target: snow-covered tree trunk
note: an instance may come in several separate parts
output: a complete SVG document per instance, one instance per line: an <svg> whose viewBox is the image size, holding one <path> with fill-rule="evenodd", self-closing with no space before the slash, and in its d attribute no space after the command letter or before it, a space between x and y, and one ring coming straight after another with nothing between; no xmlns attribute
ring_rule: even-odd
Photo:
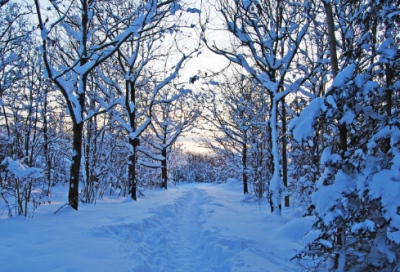
<svg viewBox="0 0 400 272"><path fill-rule="evenodd" d="M269 122L271 131L272 148L273 162L273 171L272 178L270 182L270 188L269 186L270 194L271 208L271 212L277 214L281 215L281 194L283 182L281 178L281 172L280 155L278 143L277 115L277 105L279 102L274 94L272 98L271 118Z"/></svg>
<svg viewBox="0 0 400 272"><path fill-rule="evenodd" d="M130 134L129 139L129 146L128 169L128 182L130 187L129 191L132 199L137 200L137 196L136 194L137 190L136 181L136 149L139 140L138 136L132 138ZM129 122L131 133L135 133L137 128L136 119L137 104L136 103L136 90L134 82L131 80L126 80L126 97L130 98L125 100L126 107L128 110L129 118Z"/></svg>
<svg viewBox="0 0 400 272"><path fill-rule="evenodd" d="M281 112L282 130L282 174L283 184L286 189L288 186L288 167L287 148L287 135L286 137L287 130L287 126L286 122L287 118L286 113L286 109L285 98L282 98L281 102L281 106L282 114ZM289 208L290 204L289 195L285 195L284 200L284 206Z"/></svg>

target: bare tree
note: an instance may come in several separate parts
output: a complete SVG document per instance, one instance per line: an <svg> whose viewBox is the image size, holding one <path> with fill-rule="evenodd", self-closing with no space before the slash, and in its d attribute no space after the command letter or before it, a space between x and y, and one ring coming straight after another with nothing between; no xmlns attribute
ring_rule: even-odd
<svg viewBox="0 0 400 272"><path fill-rule="evenodd" d="M161 177L162 181L162 187L167 189L168 179L168 157L172 147L180 136L182 136L192 128L196 119L198 116L198 111L189 100L191 98L184 96L176 100L170 102L159 104L153 109L153 118L150 127L149 133L142 138L151 147L150 151L139 147L139 151L146 155L149 159L161 162L160 166L162 173ZM166 88L161 94L162 97L167 100L178 93ZM140 163L146 167L146 162L143 159Z"/></svg>
<svg viewBox="0 0 400 272"><path fill-rule="evenodd" d="M221 15L223 23L232 35L231 45L227 47L207 38L207 24L203 24L203 39L210 50L225 57L230 61L241 66L268 92L271 102L269 125L271 130L271 136L274 171L270 184L271 210L280 214L281 191L285 188L281 176L281 165L277 124L278 116L278 104L289 92L296 92L301 85L309 78L312 70L307 67L297 64L298 55L303 52L300 46L305 36L310 23L310 17L307 13L311 7L308 3L303 5L296 5L284 0L272 1L240 1L218 0L216 10Z"/></svg>
<svg viewBox="0 0 400 272"><path fill-rule="evenodd" d="M168 0L160 2L153 0L130 5L129 9L121 9L119 5L120 1L91 1L87 0L71 1L60 7L56 1L51 1L53 14L52 23L47 20L51 18L44 19L40 8L39 1L35 0L42 41L41 50L46 70L46 74L54 83L63 95L66 101L73 125L73 163L71 167L70 178L69 203L74 209L78 209L78 199L79 193L78 188L82 154L82 141L84 121L97 114L102 113L117 104L115 101L105 102L89 114L85 115L87 94L90 90L87 87L89 75L102 63L113 55L129 37L134 37L139 40L148 33L157 30L164 18L180 7L172 0ZM64 34L59 36L55 33L60 32Z"/></svg>

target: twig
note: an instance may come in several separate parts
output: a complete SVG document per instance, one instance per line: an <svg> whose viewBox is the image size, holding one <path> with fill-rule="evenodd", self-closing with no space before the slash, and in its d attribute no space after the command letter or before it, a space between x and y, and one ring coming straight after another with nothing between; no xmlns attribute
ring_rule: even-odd
<svg viewBox="0 0 400 272"><path fill-rule="evenodd" d="M61 210L63 208L68 205L70 205L70 202L68 202L66 203L56 210L54 213L55 214Z"/></svg>

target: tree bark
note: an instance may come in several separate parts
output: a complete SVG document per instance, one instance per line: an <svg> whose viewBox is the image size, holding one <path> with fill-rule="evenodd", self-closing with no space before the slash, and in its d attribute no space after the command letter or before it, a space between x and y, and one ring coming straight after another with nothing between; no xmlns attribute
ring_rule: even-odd
<svg viewBox="0 0 400 272"><path fill-rule="evenodd" d="M270 127L271 131L272 141L272 159L274 168L273 173L272 179L270 183L271 212L281 216L281 176L280 178L281 171L281 167L279 157L278 135L277 126L277 121L278 105L279 101L276 100L274 96L272 96L272 103Z"/></svg>
<svg viewBox="0 0 400 272"><path fill-rule="evenodd" d="M282 164L282 169L283 183L286 188L288 187L288 179L287 174L288 170L287 159L287 149L286 134L287 130L286 121L286 113L285 98L283 97L281 101L282 113ZM289 197L287 194L284 199L284 203L285 207L289 207L290 206Z"/></svg>
<svg viewBox="0 0 400 272"><path fill-rule="evenodd" d="M345 156L345 152L347 151L347 130L346 123L341 124L343 125L339 125L340 142L341 154L342 158L346 157Z"/></svg>
<svg viewBox="0 0 400 272"><path fill-rule="evenodd" d="M134 139L129 138L130 152L130 154L128 164L128 179L129 181L131 198L136 201L137 200L137 196L136 192L137 188L136 183L136 155L135 157L136 151L136 147Z"/></svg>
<svg viewBox="0 0 400 272"><path fill-rule="evenodd" d="M71 166L70 177L69 200L70 205L73 209L78 210L79 184L79 179L81 163L82 153L82 140L83 126L83 122L81 122L73 125L73 153L72 160L73 162Z"/></svg>
<svg viewBox="0 0 400 272"><path fill-rule="evenodd" d="M247 171L247 147L246 140L243 145L243 155L242 159L243 167L243 178L244 194L247 194L248 192L248 188Z"/></svg>
<svg viewBox="0 0 400 272"><path fill-rule="evenodd" d="M90 203L91 180L90 177L89 173L90 169L90 154L91 136L91 118L87 127L86 137L85 152L85 169L86 189L86 203Z"/></svg>
<svg viewBox="0 0 400 272"><path fill-rule="evenodd" d="M136 189L137 191L136 176L136 150L137 140L130 137L129 140L130 147L130 151L128 171L128 177L130 188L131 198L137 201L137 196ZM136 104L135 95L136 95L134 83L133 81L126 81L126 92L130 94L130 101L134 104L134 109L131 109L129 105L129 100L126 101L127 105L127 109L129 109L130 121L130 125L133 133L136 131Z"/></svg>
<svg viewBox="0 0 400 272"><path fill-rule="evenodd" d="M48 135L48 131L47 112L47 105L48 107L47 98L47 90L46 90L44 98L44 107L43 126L44 148L44 153L46 162L47 170L48 187L47 192L47 196L50 196L51 178L51 167L52 169L49 150Z"/></svg>
<svg viewBox="0 0 400 272"><path fill-rule="evenodd" d="M71 168L69 195L70 206L76 210L78 210L79 186L80 173L82 154L82 139L84 126L83 117L83 111L85 104L85 94L87 82L87 74L83 74L79 82L82 85L80 93L78 95L78 101L80 105L80 122L75 121L73 125L73 156L72 158L73 162ZM81 67L87 63L87 59L83 57L80 62L81 62ZM85 18L85 16L82 17Z"/></svg>
<svg viewBox="0 0 400 272"><path fill-rule="evenodd" d="M167 152L166 148L163 148L162 151L162 155L165 159L161 161L162 167L162 187L166 189L167 190L168 175L167 174Z"/></svg>
<svg viewBox="0 0 400 272"><path fill-rule="evenodd" d="M386 108L386 112L387 116L386 125L389 125L390 119L392 115L393 100L392 97L393 91L390 87L393 77L393 70L390 66L390 64L386 64L385 70L386 78L386 104L387 102ZM391 147L391 141L390 137L389 137L385 139L385 144L384 153L388 153Z"/></svg>
<svg viewBox="0 0 400 272"><path fill-rule="evenodd" d="M93 155L94 153L92 139L95 134L94 132L93 125L93 119L96 117L91 117L88 121L86 134L85 155L85 165L86 193L86 200L85 198L86 203L91 203L93 194L91 193L94 193L94 185L93 170L92 168L94 157L91 157L90 151L92 150L92 156L95 156ZM94 99L91 103L90 110L94 110L95 106Z"/></svg>
<svg viewBox="0 0 400 272"><path fill-rule="evenodd" d="M329 0L328 1L328 3L323 0L322 1L324 5L326 15L328 28L328 36L330 51L331 66L332 70L333 77L334 79L337 75L338 71L338 63L337 58L336 43L335 32L333 16L332 7L329 1Z"/></svg>

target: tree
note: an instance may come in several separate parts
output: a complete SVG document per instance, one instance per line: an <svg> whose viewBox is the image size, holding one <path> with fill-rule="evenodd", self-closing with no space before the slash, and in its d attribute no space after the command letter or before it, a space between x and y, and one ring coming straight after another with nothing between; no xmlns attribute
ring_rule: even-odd
<svg viewBox="0 0 400 272"><path fill-rule="evenodd" d="M128 173L129 189L132 199L137 200L136 189L136 164L137 158L136 151L139 144L139 138L146 129L150 126L153 116L153 107L159 104L165 103L169 104L191 91L175 84L173 85L180 91L169 97L161 94L161 90L168 87L178 75L179 71L198 49L187 53L180 52L181 58L177 60L166 51L160 50L162 44L158 41L161 38L169 39L166 36L158 31L151 34L147 33L147 37L142 40L128 40L128 43L119 49L115 60L118 66L112 66L107 75L99 70L98 73L103 83L96 83L107 97L119 97L121 104L122 112L115 112L115 118L124 128L129 137L129 145L130 153L128 163ZM113 90L112 93L108 91L104 84L111 86ZM163 67L169 67L173 72L167 72ZM111 79L119 75L124 78ZM165 29L172 28L168 24ZM162 63L163 65L157 66L157 63ZM148 153L143 149L142 152ZM120 85L124 82L123 86Z"/></svg>
<svg viewBox="0 0 400 272"><path fill-rule="evenodd" d="M206 38L206 24L203 25L203 39L210 50L225 57L230 61L243 67L249 75L269 93L271 103L269 124L271 131L271 137L274 171L270 183L271 211L280 214L281 191L284 187L281 176L281 165L278 141L277 117L278 104L289 92L296 92L300 86L309 78L314 67L308 68L301 65L295 66L298 55L303 51L299 49L310 23L309 13L311 6L308 2L303 5L295 5L286 1L233 1L219 0L217 4L217 12L222 15L223 23L232 35L233 41L230 48L219 46ZM288 76L298 74L293 79Z"/></svg>
<svg viewBox="0 0 400 272"><path fill-rule="evenodd" d="M33 40L31 38L31 30L28 29L29 25L27 22L28 18L27 15L31 14L31 8L28 6L24 7L20 4L14 3L7 3L10 1L1 1L0 12L0 105L2 104L1 100L8 90L24 77L24 73L23 71L26 66L25 57L34 46Z"/></svg>
<svg viewBox="0 0 400 272"><path fill-rule="evenodd" d="M217 150L222 148L234 158L238 155L241 160L240 164L242 171L243 191L245 195L249 192L248 185L248 163L250 140L249 140L251 131L263 113L262 109L257 112L257 100L261 94L260 89L255 86L252 80L240 74L236 74L230 78L226 78L224 83L218 83L214 81L209 82L213 89L212 94L206 106L207 111L203 112L203 118L216 129L214 140L215 145L210 142L210 146Z"/></svg>
<svg viewBox="0 0 400 272"><path fill-rule="evenodd" d="M388 191L398 190L394 177L398 175L398 150L396 146L398 139L396 135L397 103L393 103L393 95L397 88L398 77L391 73L398 70L398 41L391 38L398 34L397 21L390 15L399 12L398 7L392 1L376 2L361 1L356 3L338 2L331 6L336 12L339 36L336 46L339 52L340 68L325 96L321 98L313 100L300 116L295 129L307 118L311 121L309 125L313 126L318 118L323 121L332 133L320 161L326 167L316 185L316 190L311 197L317 220L314 226L321 234L300 253L297 257L318 256L321 263L328 261L329 269L340 271L352 269L363 271L392 271L398 267L399 241L399 229L392 224L399 219L396 208L399 204ZM299 128L294 136L299 140L311 135L301 133Z"/></svg>
<svg viewBox="0 0 400 272"><path fill-rule="evenodd" d="M138 150L151 159L157 161L161 162L161 167L162 173L161 177L162 181L162 187L167 189L168 179L168 158L172 147L177 141L178 137L182 136L192 128L196 119L198 116L198 110L194 108L194 105L189 101L190 97L186 96L182 96L181 98L167 103L158 104L153 110L153 117L148 135L142 138L155 152L141 148ZM164 100L170 101L170 98L177 94L170 89L167 89L160 94ZM146 166L146 162L142 161L142 165Z"/></svg>
<svg viewBox="0 0 400 272"><path fill-rule="evenodd" d="M69 203L74 209L78 210L78 191L82 152L82 141L84 121L95 115L100 114L117 104L114 100L109 104L103 102L99 108L87 115L85 113L87 95L89 91L87 87L89 75L102 63L112 56L130 37L139 40L148 33L156 31L164 18L179 9L179 5L173 0L158 2L154 0L132 5L125 9L119 8L119 1L95 1L81 0L77 2L72 1L67 5L59 6L58 2L51 1L54 20L46 27L48 19L44 20L41 11L38 0L35 1L42 41L41 50L46 70L46 76L53 81L64 97L73 123L73 161L70 174ZM57 36L56 31L64 34Z"/></svg>

